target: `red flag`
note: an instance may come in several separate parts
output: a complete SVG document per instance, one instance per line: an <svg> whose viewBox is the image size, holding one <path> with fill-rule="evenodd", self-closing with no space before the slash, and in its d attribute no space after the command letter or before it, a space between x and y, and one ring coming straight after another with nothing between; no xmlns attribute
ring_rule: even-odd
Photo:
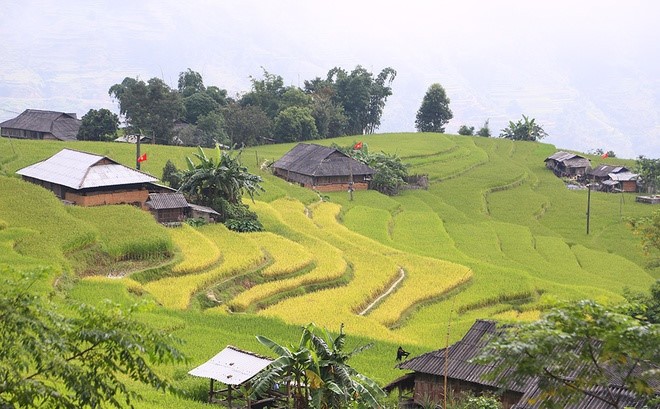
<svg viewBox="0 0 660 409"><path fill-rule="evenodd" d="M140 163L147 160L147 154L145 153L143 154L137 158L137 162Z"/></svg>
<svg viewBox="0 0 660 409"><path fill-rule="evenodd" d="M608 158L608 153L607 152L603 154L600 156L603 158Z"/></svg>
<svg viewBox="0 0 660 409"><path fill-rule="evenodd" d="M361 141L357 143L356 143L353 148L354 150L358 150L362 148L363 147L363 143Z"/></svg>

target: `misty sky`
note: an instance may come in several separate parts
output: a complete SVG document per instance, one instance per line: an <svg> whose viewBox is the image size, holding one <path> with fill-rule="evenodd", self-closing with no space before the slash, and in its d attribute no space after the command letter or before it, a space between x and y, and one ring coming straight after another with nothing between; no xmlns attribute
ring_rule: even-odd
<svg viewBox="0 0 660 409"><path fill-rule="evenodd" d="M597 148L611 149L621 156L660 156L660 27L660 1L433 1L59 1L4 1L0 36L0 121L10 118L28 107L84 113L103 107L118 111L117 103L108 96L107 89L127 76L144 78L159 77L175 88L179 72L190 68L201 73L207 85L218 85L232 95L250 90L250 76L261 77L262 67L284 78L287 85L303 85L304 80L325 75L334 65L350 70L359 64L376 74L386 66L398 71L378 132L414 131L414 118L426 89L434 82L444 85L455 116L446 129L454 134L463 123L479 128L487 118L495 135L509 122L524 114L535 118L550 134L546 141L562 148L586 151Z"/></svg>

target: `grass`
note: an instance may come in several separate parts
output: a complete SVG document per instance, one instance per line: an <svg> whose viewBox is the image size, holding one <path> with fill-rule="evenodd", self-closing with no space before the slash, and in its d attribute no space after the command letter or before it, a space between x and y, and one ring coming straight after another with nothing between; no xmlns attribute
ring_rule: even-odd
<svg viewBox="0 0 660 409"><path fill-rule="evenodd" d="M186 373L228 344L269 355L253 336L260 334L276 340L294 342L299 335L298 326L313 322L336 332L343 322L352 345L374 342L374 348L355 358L355 368L385 384L401 374L392 368L395 348L400 344L415 354L444 346L460 338L477 317L514 321L535 319L553 300L591 298L613 302L621 302L623 286L643 292L660 275L660 271L649 266L640 244L626 224L625 218L650 215L654 207L636 203L632 194L617 195L591 192L591 234L585 232L586 191L571 191L543 165L543 159L556 151L553 145L435 134L387 134L343 137L314 143L348 145L361 140L372 150L398 154L411 164L411 173L428 173L432 183L428 190L405 191L393 198L370 191L355 192L352 202L344 191L321 195L274 177L259 166L286 153L294 144L268 145L244 150L244 164L264 178L265 192L247 203L265 225L265 233L237 234L219 225L165 230L138 209L120 206L89 209L63 207L51 193L12 177L0 177L0 263L26 270L47 266L52 272L39 287L48 290L62 273L79 269L78 256L93 261L102 253L111 260L158 258L141 265L138 260L121 261L127 269L143 269L119 280L90 276L72 283L68 296L92 304L108 298L124 306L139 302L151 304L139 317L184 339L190 363L161 369L192 395L194 399L164 396L135 385L146 400L139 407L201 406L207 383ZM64 146L109 156L130 166L134 159L134 145L91 142L10 141L0 137L0 171L7 174L52 155ZM195 149L148 145L149 159L142 168L158 177L169 158L180 168ZM388 294L364 315L357 314L388 290ZM219 306L208 294L224 294ZM608 163L630 164L630 160L607 159ZM404 270L404 279L393 287ZM229 313L228 308L248 313Z"/></svg>

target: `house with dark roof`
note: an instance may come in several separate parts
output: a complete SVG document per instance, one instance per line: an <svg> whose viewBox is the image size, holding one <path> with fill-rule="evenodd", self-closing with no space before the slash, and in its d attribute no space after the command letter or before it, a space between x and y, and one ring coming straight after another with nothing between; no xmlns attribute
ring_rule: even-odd
<svg viewBox="0 0 660 409"><path fill-rule="evenodd" d="M0 135L6 137L26 139L40 139L70 141L77 140L78 131L81 125L81 120L77 119L76 113L69 113L31 109L27 109L17 117L0 123Z"/></svg>
<svg viewBox="0 0 660 409"><path fill-rule="evenodd" d="M163 223L180 223L190 216L190 207L186 199L182 193L173 193L150 193L146 202L147 206L158 222Z"/></svg>
<svg viewBox="0 0 660 409"><path fill-rule="evenodd" d="M577 177L586 175L587 171L590 167L590 160L577 154L559 151L544 160L547 168L552 170L559 177Z"/></svg>
<svg viewBox="0 0 660 409"><path fill-rule="evenodd" d="M272 165L274 175L301 186L317 190L323 192L349 190L366 190L372 177L376 171L368 166L351 158L337 149L313 144L300 143Z"/></svg>
<svg viewBox="0 0 660 409"><path fill-rule="evenodd" d="M639 175L632 172L627 168L623 166L601 164L597 167L589 170L587 174L590 180L599 184L600 190L607 191L637 192L637 182Z"/></svg>
<svg viewBox="0 0 660 409"><path fill-rule="evenodd" d="M385 390L390 392L398 388L399 396L404 398L399 407L412 408L420 408L429 402L442 402L444 397L444 380L447 376L447 389L457 394L471 393L475 395L492 394L498 396L504 409L537 409L542 407L541 391L538 378L529 377L521 381L511 380L511 368L504 370L495 380L486 376L495 368L494 364L484 365L472 362L473 358L477 357L485 346L496 339L503 331L502 327L497 327L496 322L488 320L477 320L461 340L447 348L434 351L415 357L398 364L397 367L410 372L385 386ZM646 399L636 395L621 385L621 375L608 371L610 382L610 388L596 387L589 390L590 395L584 395L580 401L571 403L566 401L556 402L561 407L568 409L603 409L612 407L596 397L617 394L621 407L645 408L648 403ZM657 396L660 386L660 382L656 382L653 386Z"/></svg>
<svg viewBox="0 0 660 409"><path fill-rule="evenodd" d="M107 157L69 149L64 149L45 160L21 169L16 172L25 180L39 185L54 192L57 197L67 202L82 206L91 206L111 204L130 204L147 210L146 202L150 193L171 191L171 189L156 183L158 179L146 173L125 166Z"/></svg>

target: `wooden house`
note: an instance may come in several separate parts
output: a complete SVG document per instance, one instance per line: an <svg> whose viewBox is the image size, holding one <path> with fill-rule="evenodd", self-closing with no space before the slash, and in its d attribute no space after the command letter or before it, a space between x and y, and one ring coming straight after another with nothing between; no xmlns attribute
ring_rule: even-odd
<svg viewBox="0 0 660 409"><path fill-rule="evenodd" d="M349 190L366 190L372 177L375 173L374 169L351 158L337 149L313 144L300 143L273 164L273 174L301 186L317 190L323 192Z"/></svg>
<svg viewBox="0 0 660 409"><path fill-rule="evenodd" d="M589 159L579 155L567 152L559 151L545 159L545 163L547 168L552 170L559 177L576 177L585 176L590 167L590 163Z"/></svg>
<svg viewBox="0 0 660 409"><path fill-rule="evenodd" d="M6 137L26 139L40 139L70 141L77 140L78 131L81 125L81 121L77 117L75 113L68 113L30 109L27 109L17 117L0 123L0 135Z"/></svg>
<svg viewBox="0 0 660 409"><path fill-rule="evenodd" d="M190 216L191 211L190 206L182 193L170 192L172 193L150 193L146 202L147 206L158 222L166 224L171 223L181 223Z"/></svg>
<svg viewBox="0 0 660 409"><path fill-rule="evenodd" d="M150 193L171 191L171 189L157 184L158 179L146 173L127 167L107 157L68 149L64 149L51 157L45 160L21 169L16 172L25 180L39 185L54 192L57 197L70 203L82 206L91 206L111 204L130 204L147 210L146 202Z"/></svg>
<svg viewBox="0 0 660 409"><path fill-rule="evenodd" d="M599 184L600 190L607 191L637 192L637 181L639 176L623 166L609 165L602 164L597 167L588 171L588 176L591 181Z"/></svg>
<svg viewBox="0 0 660 409"><path fill-rule="evenodd" d="M541 392L538 385L538 377L528 377L524 381L518 382L508 379L507 375L511 370L506 370L495 379L488 380L484 377L492 370L492 365L483 365L471 362L489 342L495 340L502 330L494 321L477 320L461 340L447 348L434 351L412 358L397 365L400 369L412 371L384 387L387 392L398 389L403 399L399 407L412 408L419 408L430 402L441 403L444 398L444 378L447 377L447 389L456 394L470 393L474 395L491 394L498 396L504 409L537 409L542 407ZM619 374L611 373L611 387L607 389L594 387L590 391L593 396L584 395L583 399L572 403L564 401L555 403L567 409L603 409L609 407L594 396L603 396L609 393L619 394L621 407L642 408L649 402L621 386L616 386L620 378ZM659 385L655 384L656 391Z"/></svg>

